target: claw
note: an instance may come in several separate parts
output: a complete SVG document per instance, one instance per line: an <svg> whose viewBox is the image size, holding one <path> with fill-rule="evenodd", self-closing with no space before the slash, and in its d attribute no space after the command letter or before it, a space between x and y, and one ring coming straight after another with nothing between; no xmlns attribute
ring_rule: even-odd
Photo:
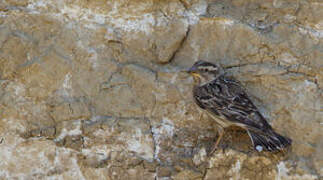
<svg viewBox="0 0 323 180"><path fill-rule="evenodd" d="M215 144L212 148L209 154L210 157L218 148L218 146L222 138L224 133L223 130L219 130L219 132L218 130L219 136Z"/></svg>

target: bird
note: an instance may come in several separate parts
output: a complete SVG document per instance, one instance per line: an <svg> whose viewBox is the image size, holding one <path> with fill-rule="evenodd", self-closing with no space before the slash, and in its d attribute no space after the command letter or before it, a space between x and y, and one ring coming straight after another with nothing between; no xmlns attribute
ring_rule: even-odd
<svg viewBox="0 0 323 180"><path fill-rule="evenodd" d="M199 60L192 65L194 66L184 71L193 76L194 82L192 93L194 101L202 111L207 113L216 122L218 129L218 137L214 145L211 149L210 154L213 154L218 148L218 146L224 134L225 128L232 126L237 126L246 130L251 140L254 150L259 151L257 152L266 151L275 152L282 151L292 144L292 140L289 138L281 135L274 131L274 130L251 100L245 89L238 80L231 76L228 76L222 67L213 63L201 60Z"/></svg>

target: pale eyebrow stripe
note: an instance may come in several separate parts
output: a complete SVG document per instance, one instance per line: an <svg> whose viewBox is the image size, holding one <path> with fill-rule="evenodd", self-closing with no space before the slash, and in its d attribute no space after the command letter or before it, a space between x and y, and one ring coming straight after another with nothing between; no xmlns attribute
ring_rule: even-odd
<svg viewBox="0 0 323 180"><path fill-rule="evenodd" d="M203 69L211 71L216 70L217 70L217 67L209 66L207 67L201 67L201 70L205 70Z"/></svg>

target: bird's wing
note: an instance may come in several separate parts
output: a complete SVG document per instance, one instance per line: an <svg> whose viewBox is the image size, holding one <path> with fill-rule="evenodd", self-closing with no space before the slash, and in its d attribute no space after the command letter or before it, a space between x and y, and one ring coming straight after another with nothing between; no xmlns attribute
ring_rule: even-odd
<svg viewBox="0 0 323 180"><path fill-rule="evenodd" d="M211 82L195 88L193 91L196 103L202 108L208 111L213 114L224 117L224 118L233 123L250 129L263 131L266 130L270 130L271 126L267 122L250 99L238 81L237 81L232 78L228 78L224 76L222 76Z"/></svg>

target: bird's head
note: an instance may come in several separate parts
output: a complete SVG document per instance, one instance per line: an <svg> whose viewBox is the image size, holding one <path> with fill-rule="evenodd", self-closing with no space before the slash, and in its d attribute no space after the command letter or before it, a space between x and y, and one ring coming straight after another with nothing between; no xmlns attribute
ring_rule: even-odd
<svg viewBox="0 0 323 180"><path fill-rule="evenodd" d="M186 71L192 75L194 79L194 81L200 84L206 83L212 80L216 77L221 73L221 68L218 66L212 63L200 60L196 62L195 62L193 66Z"/></svg>

